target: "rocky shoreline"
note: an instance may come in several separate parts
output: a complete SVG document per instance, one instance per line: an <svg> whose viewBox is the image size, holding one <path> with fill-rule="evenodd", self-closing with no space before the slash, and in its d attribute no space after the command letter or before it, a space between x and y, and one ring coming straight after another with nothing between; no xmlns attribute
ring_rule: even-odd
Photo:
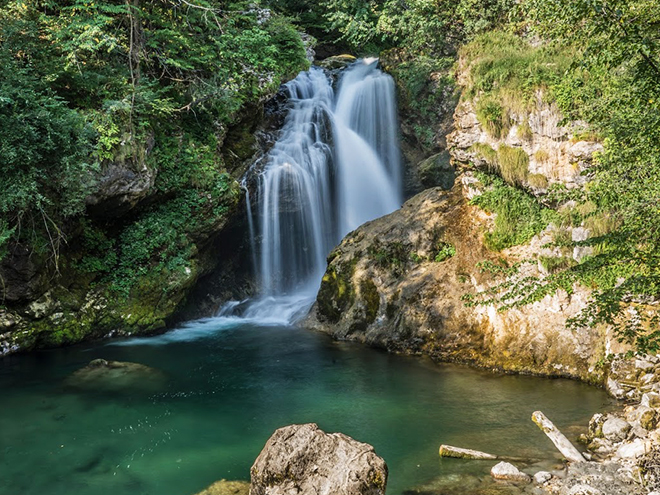
<svg viewBox="0 0 660 495"><path fill-rule="evenodd" d="M517 484L520 492L539 495L657 495L660 491L660 359L656 356L646 356L627 359L620 357L610 365L614 372L608 380L608 391L621 400L626 400L617 411L606 413L597 413L590 420L587 433L580 436L578 441L586 446L585 461L577 459L567 463L563 468L549 472L526 473L507 463L501 463L493 467L491 474L494 478Z"/></svg>

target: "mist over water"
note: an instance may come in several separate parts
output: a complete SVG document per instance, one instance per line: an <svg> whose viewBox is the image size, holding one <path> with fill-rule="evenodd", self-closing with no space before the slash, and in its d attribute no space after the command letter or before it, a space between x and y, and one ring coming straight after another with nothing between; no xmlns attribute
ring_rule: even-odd
<svg viewBox="0 0 660 495"><path fill-rule="evenodd" d="M250 218L255 259L261 291L260 297L240 309L246 318L289 323L303 315L314 299L326 266L326 257L346 234L368 221L392 212L401 205L401 165L394 84L391 77L378 69L376 59L358 61L342 73L336 94L328 74L316 67L304 72L286 85L290 98L291 107L278 140L273 147L258 181L258 188L254 197L257 207L248 211L257 218Z"/></svg>

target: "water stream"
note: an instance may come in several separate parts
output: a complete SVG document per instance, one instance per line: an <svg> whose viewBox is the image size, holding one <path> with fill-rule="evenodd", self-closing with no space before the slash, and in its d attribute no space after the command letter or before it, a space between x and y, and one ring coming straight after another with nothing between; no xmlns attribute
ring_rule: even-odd
<svg viewBox="0 0 660 495"><path fill-rule="evenodd" d="M277 318L283 322L289 322L304 313L314 299L326 265L326 256L344 235L366 222L391 212L401 205L401 168L394 84L391 77L378 69L376 60L361 60L345 70L341 76L336 95L331 80L319 67L303 72L286 85L291 106L279 138L270 152L264 168L258 179L258 187L254 198L258 206L256 223L259 235L252 235L254 251L259 253L257 265L261 296L242 309L248 318Z"/></svg>

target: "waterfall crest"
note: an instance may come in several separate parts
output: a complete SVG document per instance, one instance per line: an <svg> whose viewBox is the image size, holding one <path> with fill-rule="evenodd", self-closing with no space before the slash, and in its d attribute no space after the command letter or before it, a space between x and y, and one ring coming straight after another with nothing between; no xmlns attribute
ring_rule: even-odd
<svg viewBox="0 0 660 495"><path fill-rule="evenodd" d="M259 298L248 303L244 311L244 317L288 323L305 313L314 299L326 266L326 256L346 234L368 221L394 211L401 205L401 164L397 130L395 91L392 78L377 68L377 61L361 60L344 71L335 94L330 79L323 70L314 67L300 74L286 85L291 105L279 138L271 150L258 182L255 200L256 234L252 234L261 294Z"/></svg>

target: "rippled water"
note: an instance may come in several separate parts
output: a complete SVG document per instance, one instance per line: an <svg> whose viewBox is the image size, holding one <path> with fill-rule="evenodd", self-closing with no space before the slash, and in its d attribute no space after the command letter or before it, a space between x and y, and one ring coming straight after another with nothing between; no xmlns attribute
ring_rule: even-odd
<svg viewBox="0 0 660 495"><path fill-rule="evenodd" d="M558 458L551 444L529 419L534 410L541 409L569 434L577 434L572 425L585 425L592 413L610 404L604 392L573 381L492 375L454 366L437 366L424 360L391 355L352 344L331 342L324 336L291 327L261 326L232 318L200 321L164 336L65 349L0 359L0 494L45 495L190 495L218 479L249 479L249 468L274 429L292 423L315 422L327 431L340 431L373 445L390 466L389 495L432 481L440 487L448 480L463 480L464 473L484 477L493 463L440 460L436 451L443 442L508 455L534 457L552 463ZM163 370L166 379L128 392L99 388L83 391L68 387L65 381L73 372L96 358L137 362ZM479 486L479 478L469 478Z"/></svg>

